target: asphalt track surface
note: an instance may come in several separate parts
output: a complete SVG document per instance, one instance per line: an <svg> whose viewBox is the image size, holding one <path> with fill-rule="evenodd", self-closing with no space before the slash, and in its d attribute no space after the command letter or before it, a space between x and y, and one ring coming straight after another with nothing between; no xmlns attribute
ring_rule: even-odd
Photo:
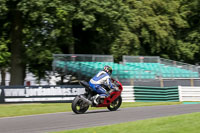
<svg viewBox="0 0 200 133"><path fill-rule="evenodd" d="M151 118L159 117L170 116L189 113L196 112L200 112L200 104L183 104L181 105L175 105L153 106L140 107L126 108L121 108L117 111L109 112L111 111L106 110L102 110L88 111L87 113L79 115L75 114L72 112L56 113L36 115L14 117L0 118L0 132L3 133L42 133L56 131L74 129L89 127L98 126L121 123L126 122L146 119Z"/></svg>

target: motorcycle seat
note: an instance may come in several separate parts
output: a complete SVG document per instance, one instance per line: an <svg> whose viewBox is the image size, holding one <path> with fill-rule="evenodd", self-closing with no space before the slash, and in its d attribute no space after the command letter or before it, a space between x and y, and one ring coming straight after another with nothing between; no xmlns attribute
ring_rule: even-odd
<svg viewBox="0 0 200 133"><path fill-rule="evenodd" d="M91 91L93 91L93 90L90 86L88 82L84 81L80 81L79 84L88 89Z"/></svg>

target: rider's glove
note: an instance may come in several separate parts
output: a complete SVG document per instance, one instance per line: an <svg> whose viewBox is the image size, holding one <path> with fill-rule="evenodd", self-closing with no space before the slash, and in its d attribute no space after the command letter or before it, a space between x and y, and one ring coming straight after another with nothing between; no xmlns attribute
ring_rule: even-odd
<svg viewBox="0 0 200 133"><path fill-rule="evenodd" d="M121 91L117 88L119 87L116 87L112 90L117 91Z"/></svg>
<svg viewBox="0 0 200 133"><path fill-rule="evenodd" d="M118 87L121 85L116 81L114 81L114 84Z"/></svg>

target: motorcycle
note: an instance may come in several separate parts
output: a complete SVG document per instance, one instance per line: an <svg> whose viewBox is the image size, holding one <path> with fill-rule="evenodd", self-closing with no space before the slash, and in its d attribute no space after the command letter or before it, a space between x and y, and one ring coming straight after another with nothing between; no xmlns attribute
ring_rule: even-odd
<svg viewBox="0 0 200 133"><path fill-rule="evenodd" d="M97 93L90 87L88 82L84 81L80 81L79 84L85 88L85 93L80 95L76 96L72 102L71 107L74 113L78 114L82 114L86 112L88 110L89 106L94 107L107 107L107 109L111 111L115 111L121 106L122 100L121 93L123 89L122 84L118 81L112 78L111 80L113 85L116 88L114 89L110 89L107 87L103 86L107 91L108 93L109 91L109 96L105 98L104 98L100 96L99 102L100 103L96 105L93 101L93 98Z"/></svg>

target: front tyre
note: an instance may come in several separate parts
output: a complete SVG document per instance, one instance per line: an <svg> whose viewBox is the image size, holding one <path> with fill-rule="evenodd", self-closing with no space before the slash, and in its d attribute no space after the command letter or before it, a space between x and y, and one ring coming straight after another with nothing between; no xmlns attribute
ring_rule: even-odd
<svg viewBox="0 0 200 133"><path fill-rule="evenodd" d="M122 101L122 97L120 96L114 100L107 108L111 111L116 111L121 105Z"/></svg>
<svg viewBox="0 0 200 133"><path fill-rule="evenodd" d="M82 114L86 112L88 110L89 106L89 105L82 101L79 97L80 96L76 96L72 102L71 107L73 112L77 114Z"/></svg>

